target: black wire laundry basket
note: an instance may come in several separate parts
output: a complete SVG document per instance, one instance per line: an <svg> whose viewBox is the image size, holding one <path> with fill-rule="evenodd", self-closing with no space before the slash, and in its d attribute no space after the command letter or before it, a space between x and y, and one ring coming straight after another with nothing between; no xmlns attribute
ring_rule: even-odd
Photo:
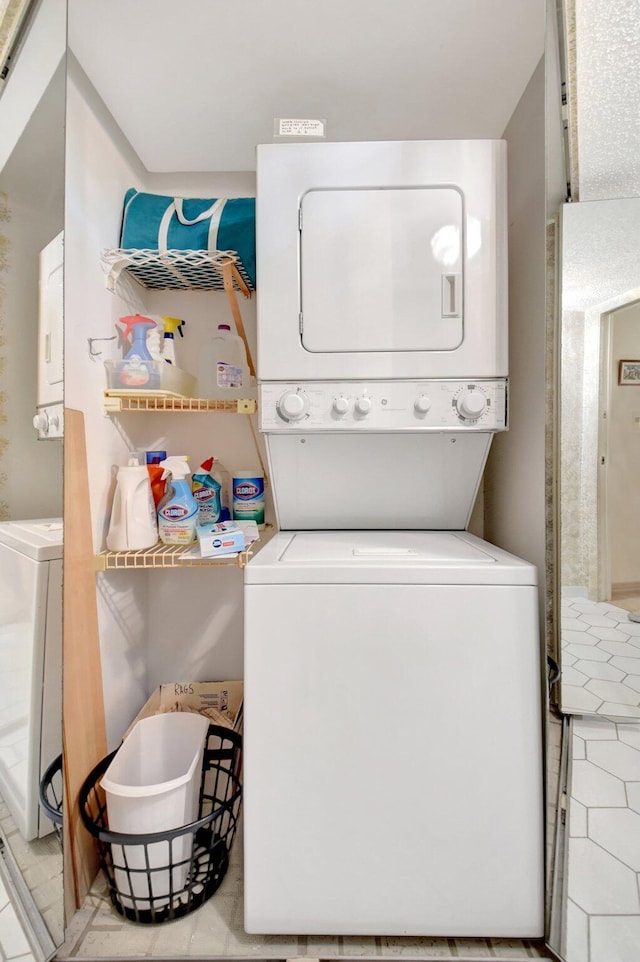
<svg viewBox="0 0 640 962"><path fill-rule="evenodd" d="M48 766L39 784L39 796L40 806L52 823L58 840L62 845L63 807L63 786L62 763L62 754L60 754Z"/></svg>
<svg viewBox="0 0 640 962"><path fill-rule="evenodd" d="M229 865L229 858L239 819L241 803L242 736L222 726L210 725L205 744L197 821L175 829L143 835L123 834L110 831L104 790L100 786L100 781L118 750L112 752L93 769L83 784L79 799L82 821L89 832L97 839L101 865L107 879L111 901L118 912L129 920L140 923L159 923L179 918L199 907L214 894L223 880Z"/></svg>

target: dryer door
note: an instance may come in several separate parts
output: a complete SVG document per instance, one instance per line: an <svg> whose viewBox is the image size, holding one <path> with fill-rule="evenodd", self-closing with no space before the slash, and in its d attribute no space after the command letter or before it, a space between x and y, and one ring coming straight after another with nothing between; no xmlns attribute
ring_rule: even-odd
<svg viewBox="0 0 640 962"><path fill-rule="evenodd" d="M457 187L436 187L311 189L303 196L300 208L300 308L302 344L307 351L320 353L441 351L454 350L463 341L463 195Z"/></svg>

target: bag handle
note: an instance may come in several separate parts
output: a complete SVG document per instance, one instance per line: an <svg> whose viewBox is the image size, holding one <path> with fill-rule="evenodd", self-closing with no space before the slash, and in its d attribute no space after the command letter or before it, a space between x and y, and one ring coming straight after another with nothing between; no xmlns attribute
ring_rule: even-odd
<svg viewBox="0 0 640 962"><path fill-rule="evenodd" d="M168 234L170 223L175 213L179 222L185 226L191 226L210 218L208 237L208 252L217 251L217 236L223 209L226 203L226 198L220 198L214 201L210 208L202 212L192 220L185 218L183 210L183 198L175 197L172 203L168 204L161 221L158 232L158 249L162 252L166 252L168 248Z"/></svg>

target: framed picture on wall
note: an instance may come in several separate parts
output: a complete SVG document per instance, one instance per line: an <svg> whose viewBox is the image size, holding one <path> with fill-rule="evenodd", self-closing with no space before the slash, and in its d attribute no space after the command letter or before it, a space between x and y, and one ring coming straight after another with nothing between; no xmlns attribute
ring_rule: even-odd
<svg viewBox="0 0 640 962"><path fill-rule="evenodd" d="M633 385L640 386L640 360L619 360L618 385Z"/></svg>

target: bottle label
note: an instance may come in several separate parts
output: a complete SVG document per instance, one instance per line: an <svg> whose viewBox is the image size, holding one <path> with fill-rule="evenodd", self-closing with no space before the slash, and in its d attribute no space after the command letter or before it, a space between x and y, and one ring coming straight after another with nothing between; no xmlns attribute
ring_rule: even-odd
<svg viewBox="0 0 640 962"><path fill-rule="evenodd" d="M221 513L220 496L219 488L194 484L193 489L193 494L198 503L198 524L214 523L219 521Z"/></svg>
<svg viewBox="0 0 640 962"><path fill-rule="evenodd" d="M241 388L243 384L242 373L242 368L223 362L218 362L216 368L217 387L224 389L228 389Z"/></svg>
<svg viewBox="0 0 640 962"><path fill-rule="evenodd" d="M254 521L260 525L264 524L264 480L261 476L251 478L233 478L233 518L237 520Z"/></svg>

